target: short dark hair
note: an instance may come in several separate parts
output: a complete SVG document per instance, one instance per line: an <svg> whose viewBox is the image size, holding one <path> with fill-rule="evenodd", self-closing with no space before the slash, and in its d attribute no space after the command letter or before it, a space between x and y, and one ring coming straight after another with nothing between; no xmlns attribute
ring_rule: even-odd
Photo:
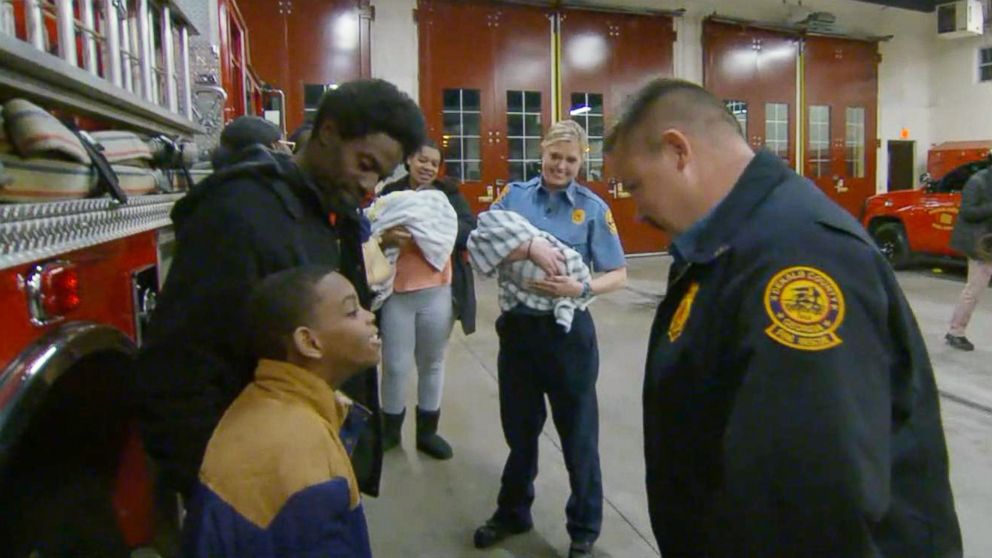
<svg viewBox="0 0 992 558"><path fill-rule="evenodd" d="M326 92L321 101L314 124L314 129L319 131L325 121L333 121L342 139L352 140L376 133L382 133L400 142L405 158L419 149L426 139L426 128L423 114L413 100L391 83L380 79L369 79L344 83Z"/></svg>
<svg viewBox="0 0 992 558"><path fill-rule="evenodd" d="M668 97L677 96L681 105L676 118L681 121L701 124L705 126L714 123L729 125L743 137L744 133L740 128L740 124L722 100L698 84L684 80L672 78L660 78L652 81L640 89L631 99L619 120L608 133L604 145L604 151L610 153L616 146L617 142L640 122L644 120L657 102Z"/></svg>
<svg viewBox="0 0 992 558"><path fill-rule="evenodd" d="M298 327L310 324L313 316L313 309L318 301L315 287L322 279L336 270L325 266L302 266L274 273L261 280L253 289L249 299L248 307L252 349L256 357L262 359L285 360L288 356L287 347L293 331Z"/></svg>

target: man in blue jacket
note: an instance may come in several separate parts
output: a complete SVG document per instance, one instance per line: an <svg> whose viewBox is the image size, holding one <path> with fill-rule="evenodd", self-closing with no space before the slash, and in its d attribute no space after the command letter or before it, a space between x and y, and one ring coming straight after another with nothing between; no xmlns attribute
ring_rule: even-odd
<svg viewBox="0 0 992 558"><path fill-rule="evenodd" d="M961 539L948 478L948 462L933 371L915 319L891 270L860 225L779 158L766 151L753 152L721 101L695 84L665 78L648 84L635 98L607 141L617 171L645 219L674 236L667 294L659 306L651 332L643 394L648 501L653 530L665 558L680 557L961 557Z"/></svg>

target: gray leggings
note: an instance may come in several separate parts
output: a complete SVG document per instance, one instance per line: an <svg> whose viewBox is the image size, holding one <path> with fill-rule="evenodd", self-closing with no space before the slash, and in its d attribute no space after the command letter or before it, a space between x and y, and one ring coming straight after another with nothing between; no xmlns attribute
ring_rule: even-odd
<svg viewBox="0 0 992 558"><path fill-rule="evenodd" d="M382 408L386 413L399 414L405 407L405 388L407 380L414 367L418 369L418 408L427 411L435 411L440 408L443 386L445 352L453 323L453 310L450 284L406 293L395 293L388 298L383 307L381 329L383 348Z"/></svg>

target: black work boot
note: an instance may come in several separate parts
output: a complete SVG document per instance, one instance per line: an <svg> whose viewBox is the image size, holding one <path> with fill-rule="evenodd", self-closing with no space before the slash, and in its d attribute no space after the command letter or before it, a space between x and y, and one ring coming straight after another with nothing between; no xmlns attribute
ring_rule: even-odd
<svg viewBox="0 0 992 558"><path fill-rule="evenodd" d="M506 538L510 536L521 534L529 531L533 528L533 524L513 524L504 522L493 517L485 522L482 526L477 529L474 534L474 546L478 549L483 549L491 547Z"/></svg>
<svg viewBox="0 0 992 558"><path fill-rule="evenodd" d="M382 411L383 423L383 436L382 441L383 453L400 445L401 441L401 430L405 415L405 408L399 414L392 414Z"/></svg>
<svg viewBox="0 0 992 558"><path fill-rule="evenodd" d="M593 555L593 547L594 543L590 541L572 541L569 550L568 558L591 558Z"/></svg>
<svg viewBox="0 0 992 558"><path fill-rule="evenodd" d="M453 455L451 446L441 437L437 433L437 429L440 415L440 411L424 411L417 407L416 442L416 447L430 456L440 460L445 460L450 459Z"/></svg>

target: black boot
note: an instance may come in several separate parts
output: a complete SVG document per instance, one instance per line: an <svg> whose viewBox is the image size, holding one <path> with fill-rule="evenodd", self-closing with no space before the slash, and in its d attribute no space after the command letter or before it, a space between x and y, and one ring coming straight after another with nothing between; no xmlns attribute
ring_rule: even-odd
<svg viewBox="0 0 992 558"><path fill-rule="evenodd" d="M424 411L417 407L416 443L417 449L422 451L435 458L441 460L445 460L450 459L453 455L451 446L441 437L437 433L437 429L440 415L440 411Z"/></svg>
<svg viewBox="0 0 992 558"><path fill-rule="evenodd" d="M400 445L401 441L401 430L405 415L405 409L398 414L392 414L382 411L383 423L383 436L382 440L383 452L390 450Z"/></svg>

